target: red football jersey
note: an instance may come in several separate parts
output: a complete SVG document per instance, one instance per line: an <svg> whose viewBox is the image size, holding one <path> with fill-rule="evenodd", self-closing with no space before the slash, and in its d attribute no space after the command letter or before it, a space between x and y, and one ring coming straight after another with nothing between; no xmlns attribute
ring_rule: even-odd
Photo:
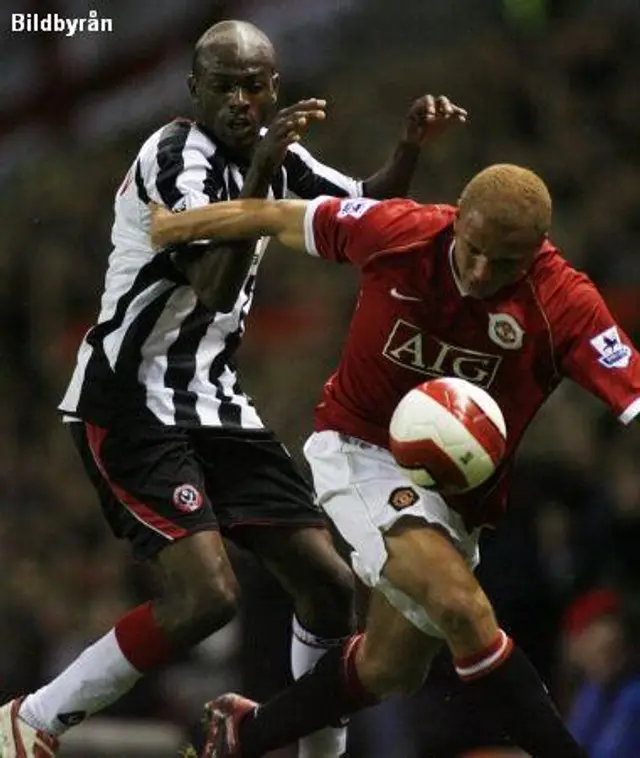
<svg viewBox="0 0 640 758"><path fill-rule="evenodd" d="M315 430L332 429L380 446L388 447L388 425L395 406L409 389L431 377L458 376L485 388L498 401L506 420L508 435L506 461L481 489L449 499L452 506L463 513L469 525L494 522L506 505L506 471L523 433L543 402L566 376L601 398L626 424L640 412L640 358L627 337L617 325L592 282L569 265L550 242L545 243L525 278L487 299L475 299L462 293L452 264L453 222L457 208L446 205L421 205L409 200L330 199L320 198L309 205L305 222L307 251L338 262L349 262L361 268L360 292L337 371L328 381L315 414Z"/></svg>

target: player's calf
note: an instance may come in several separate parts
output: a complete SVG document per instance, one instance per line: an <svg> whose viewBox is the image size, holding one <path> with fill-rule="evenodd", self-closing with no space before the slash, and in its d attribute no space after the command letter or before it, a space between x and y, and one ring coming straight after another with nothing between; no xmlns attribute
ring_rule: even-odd
<svg viewBox="0 0 640 758"><path fill-rule="evenodd" d="M432 662L442 645L441 640L427 636L408 620L379 593L374 591L371 598L366 632L356 653L355 664L358 678L365 690L374 693L378 698L383 699L399 694L411 694L421 687L429 671Z"/></svg>
<svg viewBox="0 0 640 758"><path fill-rule="evenodd" d="M234 615L238 600L237 586L219 535L212 530L197 533L169 546L161 552L158 561L164 572L164 591L154 603L146 603L122 616L106 634L90 646L51 682L25 697L19 708L18 718L33 730L57 736L121 697L147 672L168 663L181 649L201 640L225 624Z"/></svg>
<svg viewBox="0 0 640 758"><path fill-rule="evenodd" d="M327 652L342 645L355 627L354 602L354 579L350 568L337 552L329 531L321 526L302 526L284 530L255 530L248 536L254 548L292 597L295 611L292 630L291 669L296 681L314 667ZM299 744L299 758L336 758L344 753L346 745L346 729L344 723L328 722L322 729L304 737Z"/></svg>
<svg viewBox="0 0 640 758"><path fill-rule="evenodd" d="M220 535L213 531L205 531L191 536L161 552L158 558L164 577L162 593L153 603L154 612L159 625L176 648L185 648L197 643L228 623L236 614L239 603L239 586L226 554Z"/></svg>

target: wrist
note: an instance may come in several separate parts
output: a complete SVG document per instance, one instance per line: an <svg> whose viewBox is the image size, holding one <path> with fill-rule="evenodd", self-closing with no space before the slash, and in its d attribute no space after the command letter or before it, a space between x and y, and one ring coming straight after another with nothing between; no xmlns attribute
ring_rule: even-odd
<svg viewBox="0 0 640 758"><path fill-rule="evenodd" d="M410 156L414 155L417 157L421 150L422 144L422 140L415 137L411 137L407 135L402 135L397 144L397 150Z"/></svg>
<svg viewBox="0 0 640 758"><path fill-rule="evenodd" d="M245 197L262 196L266 196L276 168L274 164L266 160L254 160L250 165L248 170L244 179L243 188L241 195Z"/></svg>

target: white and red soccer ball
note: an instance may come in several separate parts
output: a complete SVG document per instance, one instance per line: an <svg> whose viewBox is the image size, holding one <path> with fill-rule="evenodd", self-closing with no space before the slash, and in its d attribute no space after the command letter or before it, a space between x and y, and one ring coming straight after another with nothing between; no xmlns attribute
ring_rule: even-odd
<svg viewBox="0 0 640 758"><path fill-rule="evenodd" d="M409 391L397 405L390 423L390 449L396 461L416 485L436 489L446 494L461 493L479 486L493 474L505 454L506 446L506 424L499 406L489 394L478 386L459 378L440 378L425 382Z"/></svg>

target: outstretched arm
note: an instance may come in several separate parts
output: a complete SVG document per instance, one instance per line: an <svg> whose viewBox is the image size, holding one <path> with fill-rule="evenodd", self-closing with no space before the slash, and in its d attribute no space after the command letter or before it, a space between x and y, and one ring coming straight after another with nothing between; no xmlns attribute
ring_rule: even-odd
<svg viewBox="0 0 640 758"><path fill-rule="evenodd" d="M465 122L467 118L467 111L457 106L444 96L425 95L414 102L406 116L403 130L400 138L389 158L381 169L364 181L364 194L368 197L381 199L395 197L403 197L407 195L417 166L420 153L425 144L436 138L456 124Z"/></svg>
<svg viewBox="0 0 640 758"><path fill-rule="evenodd" d="M159 248L174 244L212 238L219 242L268 236L276 237L282 244L295 250L305 251L305 233L304 228L305 212L309 201L297 200L273 200L245 199L209 205L179 213L172 213L159 206L152 206L151 240L154 247Z"/></svg>

